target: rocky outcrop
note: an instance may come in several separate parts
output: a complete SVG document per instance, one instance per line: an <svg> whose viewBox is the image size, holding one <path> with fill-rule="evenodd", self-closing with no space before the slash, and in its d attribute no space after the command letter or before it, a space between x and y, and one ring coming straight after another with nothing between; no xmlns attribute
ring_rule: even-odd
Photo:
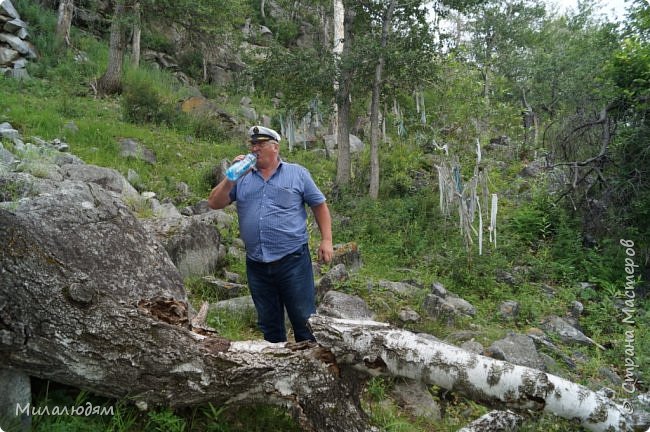
<svg viewBox="0 0 650 432"><path fill-rule="evenodd" d="M208 275L216 271L227 250L220 242L219 229L226 229L234 219L222 211L208 211L198 214L181 215L172 204L161 204L147 192L139 193L117 170L86 164L80 159L65 152L68 146L57 139L49 142L34 136L29 143L24 143L20 133L7 122L0 126L0 136L12 142L11 152L0 144L0 208L7 211L5 222L15 227L17 234L22 229L38 234L45 248L51 248L64 256L63 262L74 270L74 281L91 286L89 293L103 286L120 295L127 295L133 283L146 283L152 287L158 286L157 294L169 297L184 296L183 277ZM154 216L147 219L138 219L133 210L149 205ZM135 266L142 269L133 276L127 269ZM173 287L160 284L162 280L175 280ZM143 282L134 282L131 277L143 278Z"/></svg>
<svg viewBox="0 0 650 432"><path fill-rule="evenodd" d="M27 23L21 20L20 16L14 7L10 0L0 0L0 74L18 79L29 79L26 67L28 61L37 58L35 47L29 40L29 34L27 30Z"/></svg>

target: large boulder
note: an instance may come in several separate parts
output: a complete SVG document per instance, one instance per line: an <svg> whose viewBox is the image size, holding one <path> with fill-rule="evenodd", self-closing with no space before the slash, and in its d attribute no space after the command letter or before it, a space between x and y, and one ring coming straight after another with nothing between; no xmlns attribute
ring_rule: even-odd
<svg viewBox="0 0 650 432"><path fill-rule="evenodd" d="M341 318L361 320L370 320L374 319L374 314L364 300L357 296L353 295L349 295L338 291L331 290L325 293L317 311L319 314L331 316L337 318Z"/></svg>
<svg viewBox="0 0 650 432"><path fill-rule="evenodd" d="M225 249L220 243L220 233L213 224L203 222L201 216L158 218L142 221L147 231L163 245L183 277L209 275L215 272L219 266L220 261L225 257Z"/></svg>
<svg viewBox="0 0 650 432"><path fill-rule="evenodd" d="M0 204L1 248L0 260L5 271L0 274L1 285L12 290L24 289L25 281L46 279L51 295L64 295L74 302L90 304L105 296L117 297L134 301L143 298L158 296L171 297L183 301L187 300L180 275L164 248L145 231L140 223L120 200L97 184L71 180L55 183L46 183L51 192ZM33 178L33 188L37 189L39 181Z"/></svg>

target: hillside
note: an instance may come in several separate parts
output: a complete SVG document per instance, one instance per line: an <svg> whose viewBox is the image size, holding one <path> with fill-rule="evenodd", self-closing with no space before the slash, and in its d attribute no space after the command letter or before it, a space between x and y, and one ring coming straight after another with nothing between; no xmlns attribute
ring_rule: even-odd
<svg viewBox="0 0 650 432"><path fill-rule="evenodd" d="M68 46L55 42L56 11L49 2L15 1L14 6L27 26L36 56L27 60L26 76L0 78L0 122L19 133L19 142L3 132L2 149L18 156L14 166L0 159L0 174L16 171L46 178L37 153L24 152L20 143L66 144L66 151L88 164L117 169L141 195L152 191L159 202L186 214L202 204L228 160L246 151L245 131L252 123L265 123L284 133L282 158L308 168L328 199L332 211L335 244L357 246L362 264L356 269L321 265L318 285L362 300L377 320L420 334L427 334L474 352L541 369L596 390L611 388L616 397L627 399L646 393L650 345L645 327L650 321L647 295L648 211L645 85L626 77L635 64L619 50L624 37L606 23L594 22L588 13L574 18L548 16L538 10L528 18L549 32L539 34L539 58L517 59L512 45L495 46L490 80L484 79L488 55L470 47L442 48L424 66L403 58L388 58L382 114L385 132L379 151L380 180L378 200L367 196L373 170L370 132L371 80L362 54L376 49L360 41L351 110L351 132L361 143L350 155L351 175L348 184L337 183L339 153L332 143L331 83L311 61L325 61L313 52L323 51L320 25L329 18L329 2L292 9L280 1L259 10L258 2L234 2L219 20L218 42L173 46L173 30L162 25L163 13L143 22L143 55L139 67L132 66L131 44L126 51L120 92L102 96L97 83L108 65L110 11L91 1L77 9L98 14L98 21L74 21ZM33 379L33 405L94 403L118 407L113 417L35 416L32 430L197 430L300 430L288 414L271 407L220 408L211 405L192 410L157 409L143 412L123 401L110 400L50 382ZM455 431L490 409L437 387L415 388L395 379L376 377L366 382L364 408L378 428L389 431ZM262 339L251 313L212 312L207 322L231 340ZM189 275L183 282L194 308L225 299L204 276ZM528 415L521 431L573 431L573 423L549 415ZM212 277L245 282L244 259L236 251L228 254ZM237 223L219 228L220 242L229 249L239 245ZM20 198L3 180L0 184L1 208L10 211ZM524 33L530 23L514 21L509 26L494 21L495 34ZM130 210L145 223L157 216L155 208L133 202ZM578 35L562 55L555 53L562 32ZM550 70L561 58L569 63L565 70ZM526 107L515 92L525 86ZM486 29L472 28L474 38L485 34ZM311 243L319 242L311 221Z"/></svg>

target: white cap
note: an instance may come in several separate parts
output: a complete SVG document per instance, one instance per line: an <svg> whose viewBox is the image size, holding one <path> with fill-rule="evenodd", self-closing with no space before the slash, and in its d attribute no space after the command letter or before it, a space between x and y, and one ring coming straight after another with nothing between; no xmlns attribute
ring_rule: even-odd
<svg viewBox="0 0 650 432"><path fill-rule="evenodd" d="M282 141L281 140L280 134L275 131L275 130L261 126L254 126L250 128L248 133L251 140L255 140L259 138L273 139L278 142Z"/></svg>

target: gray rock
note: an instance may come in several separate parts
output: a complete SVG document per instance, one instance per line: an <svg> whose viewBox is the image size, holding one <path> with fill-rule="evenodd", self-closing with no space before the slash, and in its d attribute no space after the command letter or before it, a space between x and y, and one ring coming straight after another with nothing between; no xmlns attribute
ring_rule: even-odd
<svg viewBox="0 0 650 432"><path fill-rule="evenodd" d="M344 264L349 271L354 271L360 268L362 264L361 255L358 246L355 242L350 242L343 244L338 244L334 245L334 251L331 265Z"/></svg>
<svg viewBox="0 0 650 432"><path fill-rule="evenodd" d="M29 39L29 34L26 28L19 28L15 33L16 36L23 40Z"/></svg>
<svg viewBox="0 0 650 432"><path fill-rule="evenodd" d="M21 137L20 133L15 129L8 123L5 122L0 124L0 138L4 138L9 140L20 139Z"/></svg>
<svg viewBox="0 0 650 432"><path fill-rule="evenodd" d="M23 198L8 212L0 209L0 226L11 226L14 238L21 238L21 260L4 260L0 264L7 270L0 275L4 286L22 286L25 280L47 280L47 285L53 296L59 296L67 291L72 284L81 283L96 292L93 302L113 302L116 297L128 302L160 296L187 302L182 278L164 248L147 233L140 223L116 196L95 183L70 180L55 182L32 178L32 187L36 190L48 188L50 193ZM8 242L4 230L0 230L0 243Z"/></svg>
<svg viewBox="0 0 650 432"><path fill-rule="evenodd" d="M578 319L582 314L584 310L584 307L582 303L578 301L573 301L571 304L569 312L572 318Z"/></svg>
<svg viewBox="0 0 650 432"><path fill-rule="evenodd" d="M80 181L86 183L94 183L100 186L104 189L119 194L122 200L139 199L139 194L127 180L117 171L113 169L91 165L68 164L61 166L61 170L65 178L72 180Z"/></svg>
<svg viewBox="0 0 650 432"><path fill-rule="evenodd" d="M436 320L444 322L448 325L452 325L458 317L467 316L463 311L457 308L453 303L448 301L447 299L433 294L428 294L423 303L423 308L428 315Z"/></svg>
<svg viewBox="0 0 650 432"><path fill-rule="evenodd" d="M80 158L72 154L68 153L57 153L54 157L54 163L61 167L64 165L83 165L86 163Z"/></svg>
<svg viewBox="0 0 650 432"><path fill-rule="evenodd" d="M13 49L30 59L34 59L38 57L32 44L28 42L23 40L19 37L5 33L0 33L0 42L4 42L10 45L12 49Z"/></svg>
<svg viewBox="0 0 650 432"><path fill-rule="evenodd" d="M6 165L11 165L16 160L14 154L4 148L0 142L0 163L2 163Z"/></svg>
<svg viewBox="0 0 650 432"><path fill-rule="evenodd" d="M619 377L615 371L610 368L606 367L601 367L599 370L599 375L604 378L606 379L612 384L617 387L621 385L624 381Z"/></svg>
<svg viewBox="0 0 650 432"><path fill-rule="evenodd" d="M520 306L518 302L510 300L504 302L500 304L499 309L499 316L504 319L509 320L515 319L519 314L519 310Z"/></svg>
<svg viewBox="0 0 650 432"><path fill-rule="evenodd" d="M383 280L378 281L378 287L391 291L398 294L407 296L411 296L415 294L419 291L418 287L412 285L408 283L402 282L398 282Z"/></svg>
<svg viewBox="0 0 650 432"><path fill-rule="evenodd" d="M10 64L19 57L19 55L18 51L6 47L0 46L0 65L8 65Z"/></svg>
<svg viewBox="0 0 650 432"><path fill-rule="evenodd" d="M230 228L234 222L234 217L223 210L215 210L209 209L205 212L197 212L192 218L196 220L206 224L210 224L215 226L219 229L222 230ZM242 242L240 238L238 244L241 249L245 248L244 247L243 240Z"/></svg>
<svg viewBox="0 0 650 432"><path fill-rule="evenodd" d="M14 19L20 19L20 17L18 13L10 0L0 0L0 14L8 16Z"/></svg>
<svg viewBox="0 0 650 432"><path fill-rule="evenodd" d="M516 364L541 370L545 370L545 363L539 355L533 342L527 335L515 334L511 334L502 339L495 341L490 347L486 349L486 354L491 357L507 361Z"/></svg>
<svg viewBox="0 0 650 432"><path fill-rule="evenodd" d="M21 69L26 67L28 62L27 61L25 58L18 58L12 62L13 68L14 69Z"/></svg>
<svg viewBox="0 0 650 432"><path fill-rule="evenodd" d="M362 152L364 148L364 144L359 138L354 135L350 134L349 138L350 144L350 152L354 154ZM323 137L326 147L330 152L334 150L338 147L337 145L337 141L335 136L331 134L325 135Z"/></svg>
<svg viewBox="0 0 650 432"><path fill-rule="evenodd" d="M242 297L247 291L247 285L226 281L217 278L211 275L207 275L202 278L213 288L215 293L219 299L229 299L238 297Z"/></svg>
<svg viewBox="0 0 650 432"><path fill-rule="evenodd" d="M237 273L226 271L224 271L224 277L228 282L235 283L239 283L241 279L241 276Z"/></svg>
<svg viewBox="0 0 650 432"><path fill-rule="evenodd" d="M398 317L402 322L407 323L414 323L420 321L421 318L419 314L415 311L409 308L402 308L398 314Z"/></svg>
<svg viewBox="0 0 650 432"><path fill-rule="evenodd" d="M470 303L466 300L454 295L448 295L445 299L448 303L452 305L455 309L466 315L471 316L476 316L476 308Z"/></svg>
<svg viewBox="0 0 650 432"><path fill-rule="evenodd" d="M245 255L245 253L243 249L235 246L229 246L227 250L227 256L234 258L236 260L240 260L244 259Z"/></svg>
<svg viewBox="0 0 650 432"><path fill-rule="evenodd" d="M129 168L127 172L127 177L126 177L128 182L137 188L141 183L141 178L139 174L135 171L133 169Z"/></svg>
<svg viewBox="0 0 650 432"><path fill-rule="evenodd" d="M460 348L464 349L464 350L478 354L482 354L484 352L484 348L482 344L474 340L470 340L470 341L463 342L460 346Z"/></svg>
<svg viewBox="0 0 650 432"><path fill-rule="evenodd" d="M208 275L214 273L223 258L219 247L220 241L220 234L214 226L204 223L200 219L188 218L178 214L177 216L149 219L142 221L143 227L162 244L183 277Z"/></svg>
<svg viewBox="0 0 650 432"><path fill-rule="evenodd" d="M357 296L347 294L331 290L324 294L324 296L318 307L317 313L337 318L360 319L374 319L374 315L364 300Z"/></svg>
<svg viewBox="0 0 650 432"><path fill-rule="evenodd" d="M5 73L5 77L6 76L19 81L27 81L31 79L31 77L25 68L15 68L9 70Z"/></svg>
<svg viewBox="0 0 650 432"><path fill-rule="evenodd" d="M316 285L317 298L322 299L325 293L335 288L336 283L344 281L348 279L349 275L346 268L344 264L338 264L334 266L320 279Z"/></svg>
<svg viewBox="0 0 650 432"><path fill-rule="evenodd" d="M39 160L33 160L24 160L15 168L19 171L25 172L42 179L50 179L58 182L62 181L64 177L59 166L54 163L51 163Z"/></svg>
<svg viewBox="0 0 650 432"><path fill-rule="evenodd" d="M5 31L11 33L16 34L20 29L24 29L27 28L27 24L19 18L16 18L6 22L3 28ZM25 39L23 38L21 37L21 39Z"/></svg>
<svg viewBox="0 0 650 432"><path fill-rule="evenodd" d="M438 282L433 282L431 288L431 293L440 297L441 297L445 298L448 294L447 290L446 289L442 284Z"/></svg>
<svg viewBox="0 0 650 432"><path fill-rule="evenodd" d="M126 138L119 141L120 147L120 156L128 158L133 158L144 161L152 165L156 163L157 159L155 153L141 144L137 140Z"/></svg>
<svg viewBox="0 0 650 432"><path fill-rule="evenodd" d="M30 406L31 400L31 385L29 376L23 372L10 369L0 369L0 386L3 390L0 394L0 419L3 419L3 426L12 430L28 431L31 430L31 418L28 411L24 413L24 408Z"/></svg>
<svg viewBox="0 0 650 432"><path fill-rule="evenodd" d="M395 399L398 405L415 417L421 417L431 421L439 421L441 418L441 411L439 406L432 396L427 387L424 383L411 380L397 382L391 392L391 396Z"/></svg>
<svg viewBox="0 0 650 432"><path fill-rule="evenodd" d="M54 139L51 144L57 151L61 152L65 152L69 151L69 146L67 143L63 142L59 139Z"/></svg>
<svg viewBox="0 0 650 432"><path fill-rule="evenodd" d="M242 116L249 121L253 122L257 121L258 115L255 109L251 107L243 106L241 107L240 107L239 111Z"/></svg>
<svg viewBox="0 0 650 432"><path fill-rule="evenodd" d="M550 316L542 321L542 328L547 331L557 334L564 343L573 343L583 345L595 345L601 347L597 343L563 319L557 316Z"/></svg>
<svg viewBox="0 0 650 432"><path fill-rule="evenodd" d="M210 304L209 311L218 313L221 312L225 312L246 315L257 315L255 307L252 298L249 296L243 296L217 302L212 304Z"/></svg>
<svg viewBox="0 0 650 432"><path fill-rule="evenodd" d="M461 330L452 333L447 336L446 340L453 344L457 344L458 342L462 342L474 340L479 334L478 332L470 330Z"/></svg>
<svg viewBox="0 0 650 432"><path fill-rule="evenodd" d="M497 281L503 283L513 286L516 284L516 280L514 276L508 272L504 270L497 270L495 276Z"/></svg>

